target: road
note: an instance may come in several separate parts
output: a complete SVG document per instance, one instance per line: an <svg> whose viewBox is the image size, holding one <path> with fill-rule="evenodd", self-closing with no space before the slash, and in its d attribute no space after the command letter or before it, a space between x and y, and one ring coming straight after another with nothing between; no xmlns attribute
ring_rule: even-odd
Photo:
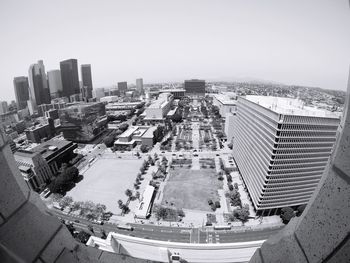
<svg viewBox="0 0 350 263"><path fill-rule="evenodd" d="M133 231L118 229L116 225L108 223L101 225L93 224L88 220L64 214L57 210L50 210L50 213L55 215L67 221L72 221L74 226L78 229L87 231L89 232L87 225L92 225L96 236L101 236L102 230L103 229L107 235L110 232L115 232L121 234L143 238L164 241L190 243L221 243L244 242L258 240L266 240L272 235L278 232L283 226L258 230L250 230L243 232L239 232L232 230L212 230L212 228L203 229L199 228L173 227L161 226L156 225L134 224L128 224L134 227ZM74 220L78 220L80 222L74 222Z"/></svg>

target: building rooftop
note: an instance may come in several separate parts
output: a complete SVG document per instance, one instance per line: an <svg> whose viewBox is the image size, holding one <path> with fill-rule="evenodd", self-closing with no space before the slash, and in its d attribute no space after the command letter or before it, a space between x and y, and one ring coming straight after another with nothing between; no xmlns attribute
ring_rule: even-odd
<svg viewBox="0 0 350 263"><path fill-rule="evenodd" d="M132 135L139 127L137 126L132 126L130 127L119 136L119 138L128 137Z"/></svg>
<svg viewBox="0 0 350 263"><path fill-rule="evenodd" d="M51 155L70 144L72 144L72 142L60 139L55 139L55 138L38 145L38 144L34 143L24 149L20 149L14 154L16 155L26 157L30 157L34 156L39 153L45 159L49 159Z"/></svg>
<svg viewBox="0 0 350 263"><path fill-rule="evenodd" d="M231 93L231 92L229 93L221 94L217 94L213 95L221 104L228 105L236 105L237 99L237 97L235 93Z"/></svg>
<svg viewBox="0 0 350 263"><path fill-rule="evenodd" d="M155 126L148 128L146 132L142 135L142 138L153 138L154 134L153 136L154 131L158 128Z"/></svg>
<svg viewBox="0 0 350 263"><path fill-rule="evenodd" d="M305 106L303 101L296 99L280 97L252 95L248 95L244 98L259 105L263 107L271 110L277 113L287 115L309 116L316 117L339 118L340 114L335 112L333 112L323 109L319 109L315 107Z"/></svg>

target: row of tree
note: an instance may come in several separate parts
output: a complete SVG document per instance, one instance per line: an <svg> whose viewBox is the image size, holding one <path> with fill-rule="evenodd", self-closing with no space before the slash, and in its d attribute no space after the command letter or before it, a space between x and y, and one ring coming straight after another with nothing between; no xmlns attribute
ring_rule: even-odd
<svg viewBox="0 0 350 263"><path fill-rule="evenodd" d="M63 195L68 191L73 188L80 178L79 175L79 170L74 166L69 166L66 164L62 164L61 171L58 176L54 178L48 186L48 188L51 192L52 193L58 193Z"/></svg>

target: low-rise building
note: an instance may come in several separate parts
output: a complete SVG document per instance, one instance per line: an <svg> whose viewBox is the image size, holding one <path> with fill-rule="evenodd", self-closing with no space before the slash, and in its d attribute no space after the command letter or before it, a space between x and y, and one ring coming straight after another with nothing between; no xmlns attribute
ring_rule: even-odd
<svg viewBox="0 0 350 263"><path fill-rule="evenodd" d="M164 121L165 118L171 107L173 99L173 95L169 93L161 93L158 98L158 99L152 102L150 106L147 107L145 111L145 116L144 120L147 121Z"/></svg>
<svg viewBox="0 0 350 263"><path fill-rule="evenodd" d="M225 118L225 117L227 113L231 113L235 114L235 113L237 109L237 97L235 93L230 93L232 92L228 93L224 93L216 94L212 95L213 99L213 105L217 106L219 109L220 115Z"/></svg>
<svg viewBox="0 0 350 263"><path fill-rule="evenodd" d="M153 133L156 129L158 127L152 126L153 127L145 126L131 126L130 128L120 135L119 134L118 140L114 142L115 147L120 147L126 149L126 150L130 150L137 145L141 144L150 147L154 146L153 145Z"/></svg>
<svg viewBox="0 0 350 263"><path fill-rule="evenodd" d="M76 156L73 150L77 148L77 144L69 141L54 138L41 144L33 147L30 146L24 149L17 150L14 154L15 159L23 177L27 184L30 189L37 191L43 184L47 184L55 174L57 174L60 168L63 163L67 163Z"/></svg>
<svg viewBox="0 0 350 263"><path fill-rule="evenodd" d="M135 212L135 216L138 218L145 219L150 215L150 210L151 212L152 205L155 189L153 186L149 185L147 185L144 191L141 199L137 208Z"/></svg>

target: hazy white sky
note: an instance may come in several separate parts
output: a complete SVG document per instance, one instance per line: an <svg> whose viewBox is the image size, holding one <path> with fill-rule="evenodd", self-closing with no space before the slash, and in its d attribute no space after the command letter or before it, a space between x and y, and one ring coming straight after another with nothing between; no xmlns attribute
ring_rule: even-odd
<svg viewBox="0 0 350 263"><path fill-rule="evenodd" d="M134 83L136 77L143 77L145 83L160 81L181 81L187 78L220 79L225 80L243 78L265 79L288 84L297 84L345 90L349 69L350 47L350 16L348 0L270 0L240 0L211 0L138 1L96 0L0 0L0 88L1 92L0 100L14 100L13 77L27 74L29 65L40 59L44 60L46 70L59 68L59 61L69 58L77 58L79 64L86 63L92 64L93 81L94 87L107 86L123 80Z"/></svg>

